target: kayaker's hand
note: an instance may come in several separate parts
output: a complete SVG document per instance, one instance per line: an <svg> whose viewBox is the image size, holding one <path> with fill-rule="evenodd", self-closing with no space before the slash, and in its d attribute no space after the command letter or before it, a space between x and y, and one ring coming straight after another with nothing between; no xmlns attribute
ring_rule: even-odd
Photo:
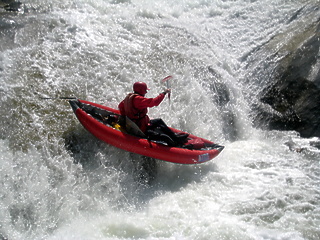
<svg viewBox="0 0 320 240"><path fill-rule="evenodd" d="M171 89L166 89L163 93L165 94L170 93L171 93Z"/></svg>

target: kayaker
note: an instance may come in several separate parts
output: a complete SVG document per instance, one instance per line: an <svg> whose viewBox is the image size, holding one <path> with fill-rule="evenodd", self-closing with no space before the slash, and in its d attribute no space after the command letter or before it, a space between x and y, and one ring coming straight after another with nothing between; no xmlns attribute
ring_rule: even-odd
<svg viewBox="0 0 320 240"><path fill-rule="evenodd" d="M153 140L161 140L167 142L167 144L171 146L175 146L183 143L187 141L188 134L177 135L166 125L162 119L155 119L151 120L147 114L148 112L148 108L158 106L164 99L166 94L171 92L171 89L167 89L154 98L146 98L145 96L148 90L150 90L145 82L135 82L133 85L133 93L129 93L123 101L121 101L118 107L123 120L125 116L131 119L141 130L148 137Z"/></svg>

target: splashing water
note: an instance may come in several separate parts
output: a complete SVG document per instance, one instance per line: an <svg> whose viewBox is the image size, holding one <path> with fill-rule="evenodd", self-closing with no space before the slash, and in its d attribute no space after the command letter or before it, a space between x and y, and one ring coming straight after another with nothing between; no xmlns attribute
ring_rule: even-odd
<svg viewBox="0 0 320 240"><path fill-rule="evenodd" d="M264 131L252 127L250 103L270 81L270 75L256 75L271 69L264 56L254 56L252 52L276 36L282 36L281 43L285 45L291 35L318 20L319 12L316 1L209 1L147 1L143 0L53 1L23 1L24 6L18 14L0 12L0 99L0 177L1 181L0 200L0 239L320 239L319 154L319 138L303 139L294 132ZM198 166L183 166L140 157L104 144L85 131L75 118L67 102L59 100L40 100L40 96L48 97L73 96L115 107L131 89L132 83L138 80L146 81L151 88L148 94L151 98L166 87L160 81L166 75L173 75L171 104L165 101L158 107L150 110L150 116L162 118L170 125L225 145L223 153L213 161ZM264 55L270 56L275 47Z"/></svg>

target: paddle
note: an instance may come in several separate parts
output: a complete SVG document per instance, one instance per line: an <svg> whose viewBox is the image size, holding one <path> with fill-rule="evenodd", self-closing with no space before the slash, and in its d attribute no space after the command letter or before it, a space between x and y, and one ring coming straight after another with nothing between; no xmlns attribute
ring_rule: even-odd
<svg viewBox="0 0 320 240"><path fill-rule="evenodd" d="M41 97L39 98L44 100L53 99L58 99L69 100L73 100L78 98L75 97Z"/></svg>
<svg viewBox="0 0 320 240"><path fill-rule="evenodd" d="M168 80L172 78L174 78L170 75L161 80L161 82L164 82L162 83L166 82L167 88L168 89L170 89L169 81ZM168 95L169 103L170 105L170 98L171 94L169 91Z"/></svg>

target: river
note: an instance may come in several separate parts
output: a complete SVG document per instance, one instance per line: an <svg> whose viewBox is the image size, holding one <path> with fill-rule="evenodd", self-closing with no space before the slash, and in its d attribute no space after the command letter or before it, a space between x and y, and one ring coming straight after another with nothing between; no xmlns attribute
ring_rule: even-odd
<svg viewBox="0 0 320 240"><path fill-rule="evenodd" d="M261 130L253 127L251 103L271 78L268 73L270 65L264 62L277 46L261 55L251 55L253 51L273 38L282 36L281 44L285 45L292 35L316 21L319 16L319 1L285 0L113 0L23 0L19 13L0 12L0 240L59 239L178 239L182 240L207 239L225 240L234 239L315 240L320 238L320 154L318 138L301 138L297 132ZM173 75L171 102L167 100L149 111L151 117L161 117L171 126L211 140L225 146L223 152L210 162L198 165L179 165L152 159L149 165L140 157L102 143L85 130L76 119L67 101L59 99L44 100L40 97L76 97L114 107L130 92L134 81L145 81L151 89L147 96L154 97L166 87L160 82L166 75Z"/></svg>

